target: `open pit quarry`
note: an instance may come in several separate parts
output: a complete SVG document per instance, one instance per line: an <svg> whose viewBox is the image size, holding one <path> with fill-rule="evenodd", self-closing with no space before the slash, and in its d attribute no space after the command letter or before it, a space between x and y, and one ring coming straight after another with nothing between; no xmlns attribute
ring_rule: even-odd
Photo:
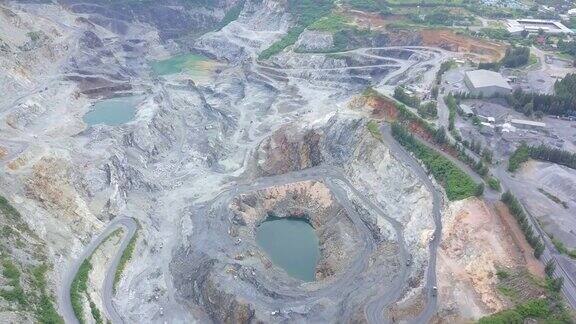
<svg viewBox="0 0 576 324"><path fill-rule="evenodd" d="M84 257L92 255L97 275L89 281L89 290L104 318L124 323L287 323L358 322L383 323L401 320L422 323L437 315L436 258L441 238L441 218L448 205L439 186L430 179L420 164L403 150L386 132L382 142L367 130L367 112L349 108L348 102L370 85L385 92L406 81L428 89L441 62L453 54L442 49L425 46L419 33L385 34L360 48L331 54L317 53L332 46L332 38L322 32L304 31L294 46L267 60L257 60L258 54L281 36L294 24L282 1L243 1L238 18L220 29L213 28L239 0L217 0L208 9L177 0L152 3L64 0L53 3L10 1L0 3L0 160L5 174L0 178L0 192L13 204L46 247L46 257L53 266L47 280L55 293L57 309L67 323L77 322L68 291ZM318 237L320 255L313 281L303 283L272 263L255 240L256 228L270 216L306 219ZM100 101L120 97L134 98L133 116L118 125L87 124L83 117ZM190 51L206 58L201 73L154 73L150 63ZM136 234L134 255L111 289L119 254ZM118 227L124 231L112 241L105 240ZM84 300L85 314L91 310ZM485 315L487 309L473 311Z"/></svg>

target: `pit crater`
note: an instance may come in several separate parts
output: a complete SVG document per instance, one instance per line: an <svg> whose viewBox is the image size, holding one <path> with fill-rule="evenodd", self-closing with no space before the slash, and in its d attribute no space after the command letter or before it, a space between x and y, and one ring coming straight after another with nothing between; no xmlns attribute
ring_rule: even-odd
<svg viewBox="0 0 576 324"><path fill-rule="evenodd" d="M328 279L348 266L361 242L356 229L347 212L324 183L319 181L301 181L273 187L242 194L234 198L231 205L235 221L238 225L236 234L240 240L256 241L256 234L260 225L269 220L271 215L276 219L298 219L308 221L318 236L320 253L313 280L318 281ZM274 265L265 252L266 257L264 261L267 269L271 271L284 271L279 267Z"/></svg>

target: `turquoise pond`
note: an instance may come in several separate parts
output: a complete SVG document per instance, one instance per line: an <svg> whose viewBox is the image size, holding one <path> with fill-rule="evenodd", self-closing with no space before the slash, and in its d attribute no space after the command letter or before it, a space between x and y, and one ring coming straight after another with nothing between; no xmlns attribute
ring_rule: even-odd
<svg viewBox="0 0 576 324"><path fill-rule="evenodd" d="M134 119L136 111L136 105L140 102L142 98L138 96L130 96L128 97L121 97L103 100L96 103L89 112L84 115L83 119L86 124L90 126L101 124L112 126L116 126L124 124Z"/></svg>
<svg viewBox="0 0 576 324"><path fill-rule="evenodd" d="M289 275L295 278L308 282L315 280L315 271L320 256L319 241L317 236L312 226L305 219L291 218L269 218L256 228L256 242L266 253L275 265L281 268Z"/></svg>
<svg viewBox="0 0 576 324"><path fill-rule="evenodd" d="M154 74L159 76L179 73L184 71L192 75L202 73L204 73L213 61L204 56L195 54L180 54L164 60L160 60L151 62L151 67Z"/></svg>

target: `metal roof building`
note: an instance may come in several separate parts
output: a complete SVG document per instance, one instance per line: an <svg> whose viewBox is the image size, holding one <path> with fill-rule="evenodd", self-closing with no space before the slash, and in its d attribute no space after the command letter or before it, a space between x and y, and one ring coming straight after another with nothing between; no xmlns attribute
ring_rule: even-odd
<svg viewBox="0 0 576 324"><path fill-rule="evenodd" d="M540 129L546 127L546 124L542 122L533 121L527 120L515 119L511 119L510 123L514 126L518 128Z"/></svg>
<svg viewBox="0 0 576 324"><path fill-rule="evenodd" d="M497 95L509 94L511 92L512 88L501 74L493 71L485 70L466 71L464 80L470 92L475 95L481 95L485 97L491 97Z"/></svg>
<svg viewBox="0 0 576 324"><path fill-rule="evenodd" d="M464 115L469 117L474 115L474 113L473 109L469 106L464 104L460 104L460 108L462 111L462 112Z"/></svg>
<svg viewBox="0 0 576 324"><path fill-rule="evenodd" d="M527 31L530 33L539 33L540 30L547 34L574 34L574 32L570 29L558 21L537 19L508 19L507 22L507 29L511 34L516 35L521 34L522 31Z"/></svg>

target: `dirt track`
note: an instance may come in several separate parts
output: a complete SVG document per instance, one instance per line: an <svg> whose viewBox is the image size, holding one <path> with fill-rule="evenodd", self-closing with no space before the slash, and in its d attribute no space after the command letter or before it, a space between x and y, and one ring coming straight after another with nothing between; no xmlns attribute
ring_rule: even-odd
<svg viewBox="0 0 576 324"><path fill-rule="evenodd" d="M446 319L453 315L462 320L475 320L482 316L506 308L506 302L497 290L497 278L496 273L498 269L513 269L519 264L524 263L524 256L518 247L516 240L512 238L508 227L503 225L500 216L483 201L474 198L452 203L445 218L445 229L439 255L438 269L440 305L441 316Z"/></svg>
<svg viewBox="0 0 576 324"><path fill-rule="evenodd" d="M505 55L506 46L496 43L459 35L450 30L426 29L420 32L422 39L423 45L438 47L451 51L465 53L469 54L467 58L483 62L490 62L499 60Z"/></svg>

